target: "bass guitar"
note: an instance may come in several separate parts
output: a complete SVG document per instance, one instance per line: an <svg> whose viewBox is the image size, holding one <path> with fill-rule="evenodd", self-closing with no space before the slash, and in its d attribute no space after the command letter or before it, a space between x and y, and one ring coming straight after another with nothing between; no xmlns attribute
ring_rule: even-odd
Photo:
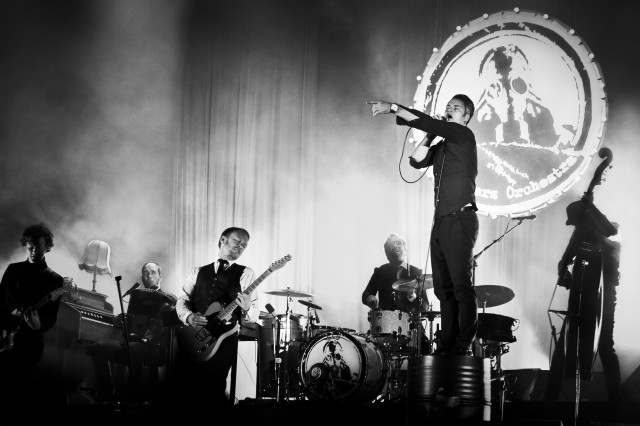
<svg viewBox="0 0 640 426"><path fill-rule="evenodd" d="M16 325L8 329L4 329L0 331L0 353L8 351L12 349L14 345L14 340L15 334L19 331L23 313L29 310L36 312L38 310L48 302L57 300L65 293L70 294L72 298L77 290L77 288L71 279L64 279L63 286L54 290L46 295L36 303L28 308L23 310L15 310L13 313Z"/></svg>
<svg viewBox="0 0 640 426"><path fill-rule="evenodd" d="M187 354L191 360L198 362L205 362L214 356L224 339L232 334L237 332L239 328L239 324L234 321L230 321L233 311L238 307L237 299L225 306L217 302L211 303L203 314L207 319L209 323L205 326L196 326L184 325L177 330L178 343L181 351ZM250 285L242 293L248 295L263 281L273 272L283 267L287 262L291 260L291 256L287 255L274 263Z"/></svg>

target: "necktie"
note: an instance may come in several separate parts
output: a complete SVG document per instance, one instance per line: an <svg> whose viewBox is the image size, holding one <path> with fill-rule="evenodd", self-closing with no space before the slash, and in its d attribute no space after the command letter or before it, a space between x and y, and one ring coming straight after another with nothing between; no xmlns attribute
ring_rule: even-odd
<svg viewBox="0 0 640 426"><path fill-rule="evenodd" d="M228 263L228 261L223 259L219 259L218 263L218 269L216 274L219 274L225 270Z"/></svg>

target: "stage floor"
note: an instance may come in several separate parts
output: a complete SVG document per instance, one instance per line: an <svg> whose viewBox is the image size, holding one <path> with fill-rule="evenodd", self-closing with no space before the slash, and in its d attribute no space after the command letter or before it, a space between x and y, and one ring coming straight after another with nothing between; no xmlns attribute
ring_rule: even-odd
<svg viewBox="0 0 640 426"><path fill-rule="evenodd" d="M505 402L502 420L496 416L500 413L490 406L491 420L484 420L476 415L468 417L469 411L461 411L454 407L430 416L425 409L400 402L354 403L335 403L311 401L285 401L245 399L223 410L218 407L187 407L173 406L167 402L160 404L127 404L74 406L56 407L38 407L35 403L24 413L28 421L5 418L1 425L34 424L37 419L66 425L111 426L179 425L183 424L206 425L220 425L222 421L237 425L269 426L273 425L310 426L374 426L453 425L457 424L478 425L529 425L534 426L555 425L604 426L640 425L640 402L580 402L577 423L574 416L576 404L569 402L549 402L537 401Z"/></svg>

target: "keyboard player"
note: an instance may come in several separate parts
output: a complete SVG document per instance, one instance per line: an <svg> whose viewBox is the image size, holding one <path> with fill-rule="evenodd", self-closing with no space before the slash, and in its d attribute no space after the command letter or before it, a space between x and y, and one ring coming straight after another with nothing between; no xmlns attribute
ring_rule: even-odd
<svg viewBox="0 0 640 426"><path fill-rule="evenodd" d="M127 339L123 338L119 341L101 341L91 344L87 349L87 353L91 356L96 378L95 400L102 403L114 401L115 394L150 398L149 392L156 383L143 383L143 369L146 365L154 367L164 365L169 358L170 336L169 327L177 322L175 311L176 298L173 294L163 291L160 286L162 279L161 267L152 261L142 266L141 275L142 287L138 286L130 291L130 298L126 316L130 358L127 349ZM131 368L126 388L115 379L112 369L115 363ZM123 328L121 314L114 319L114 326Z"/></svg>

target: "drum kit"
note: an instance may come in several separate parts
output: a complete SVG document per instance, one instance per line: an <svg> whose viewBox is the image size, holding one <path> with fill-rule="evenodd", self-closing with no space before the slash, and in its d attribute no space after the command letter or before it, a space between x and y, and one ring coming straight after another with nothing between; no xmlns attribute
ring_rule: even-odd
<svg viewBox="0 0 640 426"><path fill-rule="evenodd" d="M407 377L403 369L412 358L433 354L439 335L439 323L434 333L434 321L440 316L440 312L429 309L411 313L399 310L372 309L368 314L369 330L365 334L352 329L334 326L320 325L318 313L323 308L310 300L298 300L306 309L306 316L293 313L292 304L294 298L313 299L312 294L287 288L286 289L266 291L265 294L287 297L286 314L274 315L272 311L260 317L263 321L262 328L273 346L270 355L273 363L265 368L270 369L263 383L259 383L258 397L275 397L277 401L300 400L367 402L396 401L406 397ZM476 286L478 305L483 311L479 313L477 346L475 356L496 359L496 368L500 370L500 356L509 351L506 344L516 341L511 332L516 319L483 312L488 307L500 306L514 298L513 290L500 286ZM412 280L399 280L392 284L395 291L408 293L433 287L432 275L427 274Z"/></svg>

